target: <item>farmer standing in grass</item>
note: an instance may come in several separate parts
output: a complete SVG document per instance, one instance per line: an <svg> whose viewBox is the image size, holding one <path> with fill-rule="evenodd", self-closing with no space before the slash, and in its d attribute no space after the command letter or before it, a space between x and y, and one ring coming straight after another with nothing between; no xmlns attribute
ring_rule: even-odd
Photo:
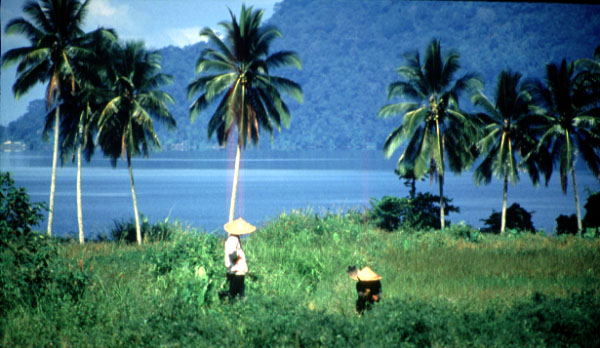
<svg viewBox="0 0 600 348"><path fill-rule="evenodd" d="M238 296L242 298L245 296L245 288L244 281L245 275L248 271L245 254L242 248L240 237L242 235L249 234L255 231L256 227L250 224L241 218L239 218L224 225L224 229L228 234L225 244L225 265L227 269L227 279L229 283L229 296L231 300Z"/></svg>
<svg viewBox="0 0 600 348"><path fill-rule="evenodd" d="M347 272L351 279L357 280L356 290L358 297L356 304L356 309L359 314L363 314L365 310L370 310L373 304L381 299L381 281L382 277L374 272L370 267L366 266L358 272L356 265L348 268Z"/></svg>

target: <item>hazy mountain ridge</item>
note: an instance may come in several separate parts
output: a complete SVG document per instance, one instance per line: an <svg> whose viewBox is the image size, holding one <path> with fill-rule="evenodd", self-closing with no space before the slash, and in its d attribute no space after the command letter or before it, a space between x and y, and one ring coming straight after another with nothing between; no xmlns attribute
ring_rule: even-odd
<svg viewBox="0 0 600 348"><path fill-rule="evenodd" d="M461 75L469 71L480 72L486 83L486 94L493 97L497 74L508 68L520 72L526 77L543 77L546 62L591 56L600 36L600 6L536 3L461 2L426 2L314 0L292 1L286 0L277 4L275 12L267 23L279 28L284 37L274 42L273 50L293 50L299 54L303 63L303 70L284 69L271 72L301 83L305 96L303 105L289 98L292 120L290 128L274 134L272 144L267 134L262 135L260 147L280 149L341 149L380 148L392 128L400 122L400 117L384 120L375 117L379 108L387 102L387 85L399 78L394 69L403 64L403 53L417 49L421 53L432 38L441 38L443 52L454 47L461 55ZM191 103L187 98L186 86L194 77L194 65L205 45L201 43L184 48L168 47L161 49L164 72L174 76L174 84L165 88L176 100L170 109L177 120L177 131L168 132L157 125L163 146L168 149L178 144L182 149L196 149L216 146L216 139L207 140L206 126L211 110L200 115L192 125L189 120L188 108ZM33 117L23 117L0 130L1 139L24 140L15 137L24 135L23 129L42 129L43 112L39 118L39 127L32 126ZM470 103L465 99L463 106L471 108ZM29 136L40 138L38 133Z"/></svg>

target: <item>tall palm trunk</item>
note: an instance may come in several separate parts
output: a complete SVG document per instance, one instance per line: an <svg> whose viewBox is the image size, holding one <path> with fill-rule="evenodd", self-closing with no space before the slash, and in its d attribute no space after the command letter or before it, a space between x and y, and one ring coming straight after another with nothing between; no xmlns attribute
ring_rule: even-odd
<svg viewBox="0 0 600 348"><path fill-rule="evenodd" d="M77 209L77 216L79 232L79 240L80 244L84 244L84 234L82 218L82 211L81 188L81 144L79 144L77 151Z"/></svg>
<svg viewBox="0 0 600 348"><path fill-rule="evenodd" d="M575 170L575 166L573 163L571 170L572 172L573 188L575 200L576 209L577 221L578 231L581 233L583 230L582 222L581 218L580 205L578 191L577 187Z"/></svg>
<svg viewBox="0 0 600 348"><path fill-rule="evenodd" d="M501 224L500 235L504 235L506 226L506 213L507 199L508 177L508 169L506 169L504 177L503 188L503 196L502 207Z"/></svg>
<svg viewBox="0 0 600 348"><path fill-rule="evenodd" d="M140 224L139 219L138 209L133 174L131 162L131 156L128 150L127 153L127 160L128 168L130 179L132 198L135 217L136 229L136 236L137 244L140 245L142 244L142 240Z"/></svg>
<svg viewBox="0 0 600 348"><path fill-rule="evenodd" d="M440 223L441 229L445 229L445 205L443 193L443 186L444 176L443 174L439 174L439 182L440 202Z"/></svg>
<svg viewBox="0 0 600 348"><path fill-rule="evenodd" d="M440 225L441 229L445 229L445 205L443 191L444 171L443 148L443 139L441 139L440 134L439 122L436 118L436 127L438 148L440 159L440 168L438 168L439 187L440 195Z"/></svg>
<svg viewBox="0 0 600 348"><path fill-rule="evenodd" d="M50 237L52 234L53 212L54 206L55 188L56 178L57 160L58 152L58 148L60 120L60 114L59 107L57 104L55 114L54 137L53 152L52 170L51 179L50 194L49 203L48 220L47 233Z"/></svg>
<svg viewBox="0 0 600 348"><path fill-rule="evenodd" d="M238 179L239 169L240 156L241 150L239 142L238 142L237 146L235 163L233 183L231 200L230 205L229 222L233 221L234 219L234 214L236 198L237 190Z"/></svg>

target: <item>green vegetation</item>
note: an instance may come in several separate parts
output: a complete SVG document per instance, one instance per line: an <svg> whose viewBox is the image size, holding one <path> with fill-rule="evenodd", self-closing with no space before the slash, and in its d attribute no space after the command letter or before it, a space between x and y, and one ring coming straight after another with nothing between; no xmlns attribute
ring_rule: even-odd
<svg viewBox="0 0 600 348"><path fill-rule="evenodd" d="M140 224L130 157L161 147L154 119L171 129L177 122L165 103L175 100L159 88L173 79L161 71L160 53L146 50L142 42L117 42L115 32L102 29L86 34L80 29L88 2L75 0L43 0L25 4L24 11L40 28L22 18L7 23L6 32L26 35L32 46L9 50L2 58L2 66L20 61L14 88L16 98L38 82L48 82L45 133L54 126L54 153L48 231L51 235L54 183L60 124L62 154L77 153L79 169L83 147L89 153L99 145L115 166L118 157L126 155L134 207L134 222L117 222L111 234L115 242L97 241L84 246L32 232L45 206L31 205L24 190L15 188L9 174L2 174L0 238L0 343L4 346L231 346L520 346L600 346L600 246L595 219L583 219L594 232L583 233L574 165L578 153L596 177L600 171L600 137L598 48L593 59L547 64L545 81L531 80L521 87L519 73L501 72L495 106L486 99L479 76L472 72L457 78L459 54L452 50L442 53L439 39L429 41L422 64L418 52L405 54L406 65L397 68L403 80L390 83L387 96L401 101L381 107L379 116L403 115L403 122L389 134L383 146L388 157L407 140L398 164L397 174L413 183L427 175L438 180L440 196L413 192L409 198L383 197L369 212L317 215L310 211L283 213L243 241L250 264L247 299L230 303L219 298L226 284L222 262L222 238L166 221ZM290 66L300 68L300 58L292 51L277 51L269 56L270 44L282 34L273 26L260 26L262 13L243 6L240 21L224 22L225 42L209 28L201 32L213 46L204 46L195 70L204 74L188 84L188 97L201 93L190 109L192 118L218 97L222 97L207 126L208 139L215 132L221 146L235 125L238 137L237 174L240 148L259 141L259 127L270 132L290 124L290 112L280 91L302 102L303 94L292 71L292 79L270 75L271 68ZM576 202L577 235L551 237L519 231L534 230L529 213L516 204L506 209L507 180L516 181L519 167L526 168L536 183L538 169L549 178L557 163L563 191L570 173ZM492 232L509 229L505 235L484 234L464 224L445 226L445 215L454 209L442 192L446 167L457 173L467 169L482 153L485 157L475 177L488 183L493 173L505 181L502 213L493 212L486 222ZM356 132L344 122L319 123L304 128L301 120L297 129L318 131L290 145L364 147L375 143L361 119L364 106L352 108L356 93L374 92L385 79L362 84L346 77L316 80L323 86L310 91L333 105L340 117L355 116ZM345 273L347 265L368 265L383 276L383 301L361 318L354 313L354 284ZM346 37L342 57L370 79L369 71L389 72L390 68L361 62L380 62L362 49L364 33L348 32L348 20L329 11L328 25L340 26ZM279 5L280 14L307 9L319 15L324 2L314 1L301 9L288 0ZM477 92L472 101L488 113L475 115L459 107L460 95ZM403 33L422 38L418 23L406 21ZM382 22L383 35L368 37L386 41L397 29ZM310 32L311 37L328 36L327 24ZM348 62L325 66L345 74ZM411 3L407 18L423 21ZM519 131L533 125L538 134L520 136ZM368 2L346 2L355 13ZM329 60L328 51L313 46L310 50ZM476 17L493 18L495 13L476 10ZM597 194L585 208L595 212ZM297 26L312 16L295 16ZM376 2L392 13L392 3ZM333 143L311 142L317 137L327 138ZM316 115L327 114L326 109L309 109ZM236 202L233 187L230 219ZM463 5L463 16L474 6ZM96 127L98 144L91 143ZM185 127L194 136L202 132Z"/></svg>
<svg viewBox="0 0 600 348"><path fill-rule="evenodd" d="M53 291L41 293L36 306L9 298L15 305L2 316L2 346L55 346L69 347L96 346L225 346L236 345L252 347L395 346L495 347L518 346L559 347L572 345L593 346L600 344L597 332L600 327L600 247L599 240L573 236L551 237L528 234L499 236L476 234L465 226L452 226L443 231L402 229L396 233L383 232L369 225L359 213L319 216L307 211L280 215L243 241L250 266L246 300L230 304L219 300L219 293L225 286L221 238L178 227L172 239L143 246L98 242L81 245L74 243L55 243L57 254L51 258L80 283L75 296ZM354 311L355 294L354 283L344 272L349 264L369 265L383 277L383 300L361 318ZM15 267L6 263L6 251L2 249L2 280ZM41 281L49 289L60 289L58 280L52 278ZM472 239L465 239L466 232L473 232Z"/></svg>

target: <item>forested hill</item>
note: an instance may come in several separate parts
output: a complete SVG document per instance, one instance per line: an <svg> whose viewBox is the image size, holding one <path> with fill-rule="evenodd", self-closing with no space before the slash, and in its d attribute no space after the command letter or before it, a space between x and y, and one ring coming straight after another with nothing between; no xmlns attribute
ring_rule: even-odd
<svg viewBox="0 0 600 348"><path fill-rule="evenodd" d="M453 48L458 50L462 67L458 74L473 71L481 73L485 79L487 95L493 96L496 77L504 68L521 72L526 77L543 77L545 63L592 56L595 47L600 44L600 6L538 3L449 2L338 0L285 0L276 5L276 11L267 23L278 26L284 37L274 42L274 50L295 50L303 61L303 70L280 70L271 73L285 76L300 83L305 93L304 104L289 100L292 113L291 127L274 134L273 142L264 134L259 147L281 149L334 148L341 149L380 148L391 129L400 122L400 117L382 121L376 117L378 109L386 103L386 86L399 78L394 69L403 64L403 53L416 50L422 51L432 38L441 38L442 50ZM187 149L195 149L216 145L216 139L207 140L206 129L209 113L201 114L194 124L190 124L187 109L190 103L186 98L186 86L194 76L194 65L203 47L203 43L183 48L169 47L162 49L164 71L175 76L175 83L167 88L177 101L171 108L179 126L175 132L161 131L159 135L164 145L183 143ZM470 108L470 103L465 100L463 105Z"/></svg>

